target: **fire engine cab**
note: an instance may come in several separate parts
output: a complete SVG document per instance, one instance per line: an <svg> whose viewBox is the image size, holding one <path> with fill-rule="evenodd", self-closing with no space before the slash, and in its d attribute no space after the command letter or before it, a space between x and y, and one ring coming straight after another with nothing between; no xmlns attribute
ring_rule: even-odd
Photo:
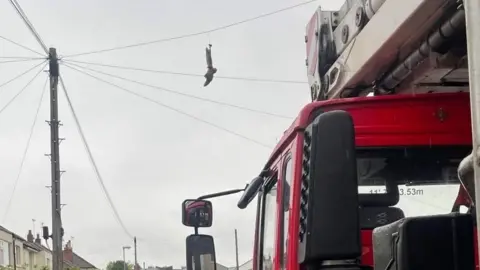
<svg viewBox="0 0 480 270"><path fill-rule="evenodd" d="M479 78L470 76L480 64L472 44L480 43L472 33L474 26L465 24L470 20L480 25L480 5L467 0L347 0L339 10L326 11L319 7L306 26L307 73L312 101L303 108L275 148L259 175L246 187L238 204L238 208L245 208L256 197L257 211L253 270L356 269L437 269L478 269L474 172L477 168L477 153L471 149L477 137L476 126L480 90L475 83ZM194 264L194 270L202 270L199 264Z"/></svg>

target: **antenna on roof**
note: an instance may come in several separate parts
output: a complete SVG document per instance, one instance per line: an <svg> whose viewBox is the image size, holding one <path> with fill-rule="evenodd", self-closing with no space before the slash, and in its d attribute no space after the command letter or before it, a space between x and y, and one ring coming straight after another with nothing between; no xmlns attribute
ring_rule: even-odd
<svg viewBox="0 0 480 270"><path fill-rule="evenodd" d="M35 224L36 220L34 219L32 219L33 228L32 229L33 234L34 236L36 232L35 231Z"/></svg>

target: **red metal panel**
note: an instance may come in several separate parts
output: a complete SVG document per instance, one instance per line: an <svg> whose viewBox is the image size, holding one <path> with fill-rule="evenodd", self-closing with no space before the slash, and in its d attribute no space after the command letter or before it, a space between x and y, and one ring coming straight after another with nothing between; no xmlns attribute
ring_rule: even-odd
<svg viewBox="0 0 480 270"><path fill-rule="evenodd" d="M305 128L312 120L312 114L318 110L345 110L351 113L356 126L357 142L359 146L417 145L441 145L454 144L467 145L471 144L470 112L469 97L468 93L434 93L430 94L408 95L392 95L386 96L337 99L309 103L301 111L296 119L284 134L282 138L275 148L266 166L268 167L291 141L297 131ZM440 108L444 114L444 121L439 121Z"/></svg>
<svg viewBox="0 0 480 270"><path fill-rule="evenodd" d="M374 261L373 256L373 240L372 238L373 230L362 230L361 232L362 252L361 263L362 265L366 265L373 266Z"/></svg>
<svg viewBox="0 0 480 270"><path fill-rule="evenodd" d="M368 101L352 104L329 106L329 109L342 109L350 112L354 120L356 135L356 142L358 146L386 146L439 145L471 145L470 111L468 94L458 93L453 95L436 95L430 94L418 96L412 96L408 99L395 99L382 102Z"/></svg>

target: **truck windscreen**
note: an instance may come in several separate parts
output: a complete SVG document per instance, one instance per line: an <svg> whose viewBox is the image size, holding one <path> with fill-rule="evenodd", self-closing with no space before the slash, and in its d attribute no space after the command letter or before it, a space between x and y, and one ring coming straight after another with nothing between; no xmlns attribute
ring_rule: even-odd
<svg viewBox="0 0 480 270"><path fill-rule="evenodd" d="M459 190L460 185L457 175L457 169L461 160L471 152L471 147L461 146L430 146L426 147L403 147L381 148L358 148L357 157L359 192L364 197L368 197L372 202L376 198L392 196L396 204L390 205L402 209L406 217L446 213L450 212ZM396 193L392 189L398 189L399 201L395 201Z"/></svg>

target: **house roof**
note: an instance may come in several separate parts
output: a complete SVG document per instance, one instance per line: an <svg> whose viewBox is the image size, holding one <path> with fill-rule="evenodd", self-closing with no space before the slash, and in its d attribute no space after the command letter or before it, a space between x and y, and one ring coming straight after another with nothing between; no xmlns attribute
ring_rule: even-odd
<svg viewBox="0 0 480 270"><path fill-rule="evenodd" d="M0 225L0 230L1 230L8 233L13 233L5 228L6 227L1 226Z"/></svg>
<svg viewBox="0 0 480 270"><path fill-rule="evenodd" d="M51 254L52 251L48 248L42 244L40 244L32 243L39 247L45 251L50 252Z"/></svg>
<svg viewBox="0 0 480 270"><path fill-rule="evenodd" d="M76 266L74 265L70 262L67 260L63 260L64 266L65 266L72 268Z"/></svg>
<svg viewBox="0 0 480 270"><path fill-rule="evenodd" d="M80 268L92 268L97 269L94 265L90 263L74 252L72 252L73 254L73 261L72 263L76 266Z"/></svg>
<svg viewBox="0 0 480 270"><path fill-rule="evenodd" d="M42 250L42 247L41 247L37 244L26 241L24 242L23 243L24 247L27 247L34 250L34 251L38 251L37 252Z"/></svg>
<svg viewBox="0 0 480 270"><path fill-rule="evenodd" d="M25 242L27 240L22 237L16 234L2 226L0 226L0 230L6 232L6 233L10 233L14 235L16 237L14 238Z"/></svg>
<svg viewBox="0 0 480 270"><path fill-rule="evenodd" d="M0 230L14 235L16 239L23 241L23 245L35 250L40 251L42 250L47 251L51 253L52 251L48 248L40 244L29 242L25 239L2 226L0 226ZM98 269L94 265L90 263L74 252L72 252L73 254L73 262L69 262L65 260L64 259L64 263L71 267L87 268L91 268Z"/></svg>

